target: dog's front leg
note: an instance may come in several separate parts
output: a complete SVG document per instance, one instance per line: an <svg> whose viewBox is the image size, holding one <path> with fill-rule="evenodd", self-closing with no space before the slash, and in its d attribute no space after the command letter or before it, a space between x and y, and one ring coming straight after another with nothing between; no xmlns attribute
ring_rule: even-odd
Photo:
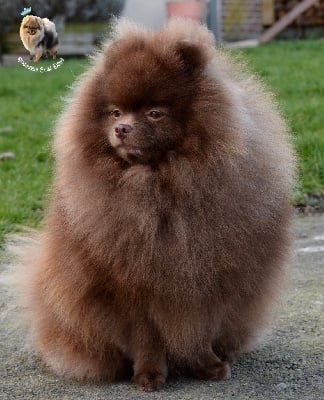
<svg viewBox="0 0 324 400"><path fill-rule="evenodd" d="M152 326L148 325L144 325L138 330L137 330L135 339L132 344L133 349L134 371L133 380L138 389L146 392L150 392L155 390L162 386L165 383L167 375L167 366L165 350L158 334Z"/></svg>

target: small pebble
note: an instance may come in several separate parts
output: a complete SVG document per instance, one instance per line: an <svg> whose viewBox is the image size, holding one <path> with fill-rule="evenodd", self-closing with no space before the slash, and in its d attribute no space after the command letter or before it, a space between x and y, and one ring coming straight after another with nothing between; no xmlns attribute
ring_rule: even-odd
<svg viewBox="0 0 324 400"><path fill-rule="evenodd" d="M276 384L277 388L282 389L286 389L287 388L287 384L286 384L282 382L280 383L277 385Z"/></svg>
<svg viewBox="0 0 324 400"><path fill-rule="evenodd" d="M15 154L11 152L8 152L4 153L0 153L0 160L9 159L13 159L15 156Z"/></svg>

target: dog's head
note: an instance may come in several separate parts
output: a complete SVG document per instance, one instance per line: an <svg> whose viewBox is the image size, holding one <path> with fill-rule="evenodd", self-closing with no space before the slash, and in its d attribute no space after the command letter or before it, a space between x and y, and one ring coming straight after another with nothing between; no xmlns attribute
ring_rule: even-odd
<svg viewBox="0 0 324 400"><path fill-rule="evenodd" d="M107 109L107 116L105 122L106 130L110 144L115 150L118 156L132 163L145 163L158 162L170 152L179 151L183 146L185 139L190 136L188 125L192 127L197 125L192 121L195 112L193 104L195 99L199 98L202 81L202 72L207 62L207 57L197 44L186 40L187 29L178 23L176 27L169 27L170 33L166 28L155 34L137 31L130 26L130 30L112 41L104 56L102 74L98 81L97 99L101 99L101 106L92 106L96 109ZM173 31L177 28L185 31L179 39Z"/></svg>
<svg viewBox="0 0 324 400"><path fill-rule="evenodd" d="M44 28L43 23L41 18L36 16L31 15L27 15L29 16L24 17L21 24L21 29L24 33L29 35L32 36L37 36L41 34L43 32Z"/></svg>

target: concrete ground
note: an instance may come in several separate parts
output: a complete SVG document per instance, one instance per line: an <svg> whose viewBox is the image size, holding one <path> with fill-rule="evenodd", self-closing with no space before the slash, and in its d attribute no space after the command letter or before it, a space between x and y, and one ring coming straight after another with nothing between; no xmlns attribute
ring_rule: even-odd
<svg viewBox="0 0 324 400"><path fill-rule="evenodd" d="M269 400L298 399L323 399L323 364L324 356L323 313L324 214L311 217L298 217L296 227L296 241L295 258L292 263L285 302L280 308L275 319L273 328L264 347L245 356L233 366L231 380L223 382L204 382L186 379L169 381L166 386L157 392L149 394L137 392L131 383L113 384L83 384L63 380L55 376L43 366L36 356L30 354L23 347L24 335L17 324L17 310L9 303L9 296L4 287L3 278L6 265L3 256L0 265L0 399L77 400L85 399L94 400L108 399L121 400L140 399L183 400L262 399Z"/></svg>

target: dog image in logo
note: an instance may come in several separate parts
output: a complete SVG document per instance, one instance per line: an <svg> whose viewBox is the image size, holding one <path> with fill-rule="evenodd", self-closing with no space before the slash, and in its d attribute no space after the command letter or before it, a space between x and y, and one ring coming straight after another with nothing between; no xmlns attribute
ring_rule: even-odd
<svg viewBox="0 0 324 400"><path fill-rule="evenodd" d="M38 62L43 55L51 55L55 59L57 54L58 42L58 33L57 35L55 24L47 18L41 18L37 16L28 15L23 18L20 28L20 37L22 41L25 48L30 52L31 60Z"/></svg>

